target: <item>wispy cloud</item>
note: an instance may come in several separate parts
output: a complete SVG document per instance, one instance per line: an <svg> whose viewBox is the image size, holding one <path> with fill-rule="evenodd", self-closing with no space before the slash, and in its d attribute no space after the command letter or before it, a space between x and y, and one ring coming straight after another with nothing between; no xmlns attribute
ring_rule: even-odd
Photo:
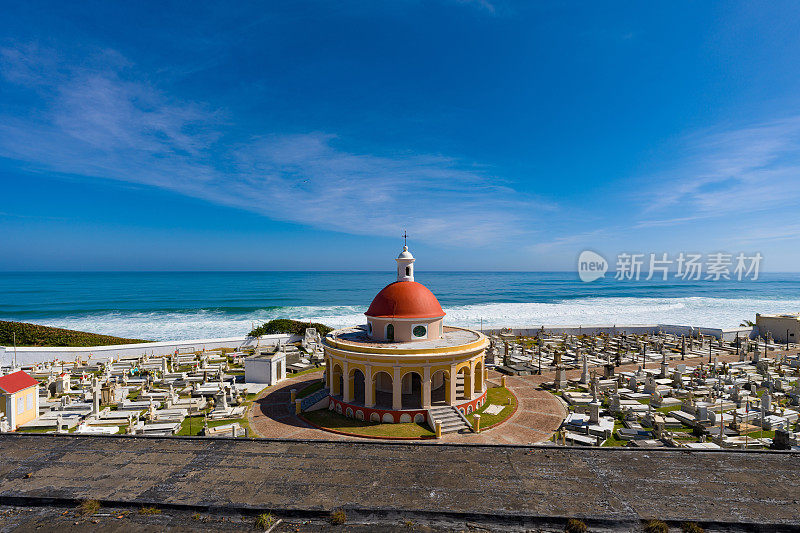
<svg viewBox="0 0 800 533"><path fill-rule="evenodd" d="M526 248L527 251L538 254L549 253L556 251L573 251L579 249L591 248L592 246L596 246L608 238L611 232L609 228L599 228L594 230L566 235L553 238L532 244Z"/></svg>
<svg viewBox="0 0 800 533"><path fill-rule="evenodd" d="M475 6L492 14L496 14L497 10L495 4L487 0L455 0L457 3Z"/></svg>
<svg viewBox="0 0 800 533"><path fill-rule="evenodd" d="M140 183L259 213L275 219L356 234L395 235L399 228L409 228L420 239L441 242L473 241L483 243L520 234L529 227L533 209L550 207L519 194L488 170L437 154L369 154L342 148L344 141L326 131L291 134L251 132L235 139L229 132L227 113L200 103L182 101L131 75L133 67L118 53L107 50L77 66L68 64L54 52L29 46L0 49L0 70L5 81L38 96L38 104L32 112L0 114L0 157L16 160L35 170Z"/></svg>
<svg viewBox="0 0 800 533"><path fill-rule="evenodd" d="M707 131L686 137L686 156L674 170L661 175L651 176L648 180L652 185L640 199L644 201L643 217L637 227L669 226L708 218L743 214L775 209L797 204L800 199L800 190L796 185L800 176L800 115L724 131Z"/></svg>

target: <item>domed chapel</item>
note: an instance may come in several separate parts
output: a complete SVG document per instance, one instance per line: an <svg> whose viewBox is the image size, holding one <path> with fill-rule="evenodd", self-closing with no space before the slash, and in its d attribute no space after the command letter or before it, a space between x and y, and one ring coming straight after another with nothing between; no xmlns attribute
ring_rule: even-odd
<svg viewBox="0 0 800 533"><path fill-rule="evenodd" d="M406 245L397 258L397 279L382 289L374 298L366 313L366 325L332 331L323 340L326 370L325 375L326 385L330 393L329 409L352 418L390 423L401 422L430 423L428 412L433 406L455 405L466 416L482 405L486 398L486 374L484 355L489 340L478 331L444 325L445 314L436 297L428 288L414 280L414 258Z"/></svg>

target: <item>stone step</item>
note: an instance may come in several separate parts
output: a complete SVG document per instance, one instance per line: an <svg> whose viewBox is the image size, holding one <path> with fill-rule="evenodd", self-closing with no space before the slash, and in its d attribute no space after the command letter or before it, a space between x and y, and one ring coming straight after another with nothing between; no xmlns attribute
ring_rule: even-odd
<svg viewBox="0 0 800 533"><path fill-rule="evenodd" d="M463 420L459 418L446 418L436 417L438 418L434 418L434 423L437 421L441 422L443 425L454 424L460 425L463 424Z"/></svg>
<svg viewBox="0 0 800 533"><path fill-rule="evenodd" d="M463 419L455 407L451 406L440 406L431 409L430 412L434 427L437 422L441 423L442 433L450 433L459 431L462 429L469 429L469 427Z"/></svg>
<svg viewBox="0 0 800 533"><path fill-rule="evenodd" d="M433 421L437 421L441 422L443 426L459 425L460 426L464 424L463 419L459 418L451 418L445 419L441 418L437 418Z"/></svg>

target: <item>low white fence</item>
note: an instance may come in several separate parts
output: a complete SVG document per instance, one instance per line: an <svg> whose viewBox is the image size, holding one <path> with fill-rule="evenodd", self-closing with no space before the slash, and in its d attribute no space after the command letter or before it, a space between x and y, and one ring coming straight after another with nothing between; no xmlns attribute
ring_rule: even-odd
<svg viewBox="0 0 800 533"><path fill-rule="evenodd" d="M136 356L146 354L153 356L171 355L177 350L182 351L189 350L196 351L223 348L235 348L274 345L280 342L296 342L302 339L301 335L277 334L253 338L241 337L198 339L90 347L16 347L16 360L18 365L28 365L56 360L73 362L78 356L82 360L109 360L127 356ZM546 325L509 328L512 335L533 336L543 329L550 334L568 334L572 335L605 333L612 334L624 332L630 334L654 334L660 332L686 336L700 334L733 341L737 335L743 338L755 336L756 329L750 327L732 328L727 329L658 324L646 325L635 325L614 324L610 325ZM14 347L0 347L0 366L10 366L14 359ZM500 328L484 328L483 333L500 333Z"/></svg>
<svg viewBox="0 0 800 533"><path fill-rule="evenodd" d="M609 325L545 325L507 328L484 328L481 332L498 334L502 331L509 332L514 335L527 336L534 336L543 329L547 334L593 335L602 333L611 335L620 333L633 334L656 334L660 332L678 335L695 336L699 334L706 336L712 336L718 339L733 340L738 336L743 338L755 336L755 330L751 327L729 328L712 328L696 326L687 326L660 324L641 325L619 324Z"/></svg>
<svg viewBox="0 0 800 533"><path fill-rule="evenodd" d="M111 360L126 356L138 356L146 353L151 356L161 356L173 354L177 351L197 351L224 348L234 348L273 345L278 343L295 342L303 338L299 335L285 334L263 335L259 338L237 337L182 340L146 343L85 347L16 347L16 359L18 365L28 365L56 360L73 362L79 357L83 361L90 360ZM10 366L14 360L15 352L14 347L0 347L0 366Z"/></svg>

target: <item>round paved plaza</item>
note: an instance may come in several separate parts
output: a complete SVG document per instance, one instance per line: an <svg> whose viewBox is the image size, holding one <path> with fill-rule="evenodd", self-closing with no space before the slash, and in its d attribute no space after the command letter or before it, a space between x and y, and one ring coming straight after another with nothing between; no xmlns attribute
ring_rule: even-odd
<svg viewBox="0 0 800 533"><path fill-rule="evenodd" d="M566 410L560 399L545 391L536 388L543 379L538 376L509 377L505 378L507 386L517 397L519 404L515 413L506 421L495 427L480 433L459 433L447 434L437 440L419 441L428 443L445 442L493 444L531 444L548 440L566 416ZM272 438L291 438L335 440L367 440L362 438L337 434L314 428L296 416L290 402L290 389L300 389L322 378L322 370L316 372L288 379L276 387L268 389L255 402L250 414L250 425L256 436ZM489 370L489 383L499 384L500 374Z"/></svg>

